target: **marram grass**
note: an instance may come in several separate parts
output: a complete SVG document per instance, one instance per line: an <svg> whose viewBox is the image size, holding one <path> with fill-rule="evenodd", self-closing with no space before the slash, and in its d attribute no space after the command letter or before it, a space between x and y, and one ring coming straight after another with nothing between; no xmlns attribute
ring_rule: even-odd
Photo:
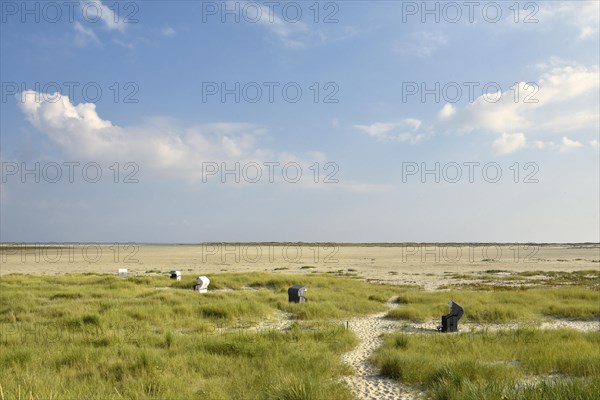
<svg viewBox="0 0 600 400"><path fill-rule="evenodd" d="M446 303L450 300L454 300L465 308L465 314L460 322L491 323L501 323L559 318L592 321L598 321L600 317L600 290L576 286L550 288L526 288L498 291L458 289L443 291L428 292L420 290L407 290L399 291L398 307L388 312L388 317L396 319L405 319L417 322L439 320L440 315L448 313Z"/></svg>
<svg viewBox="0 0 600 400"><path fill-rule="evenodd" d="M113 276L91 274L51 276L8 275L0 279L0 388L4 399L246 399L353 399L348 388L340 382L339 377L352 372L341 360L341 354L352 349L356 342L355 335L333 320L386 310L383 304L396 291L397 287L369 284L355 280L318 275L302 276L252 273L211 275L211 289L226 289L202 294L193 291L194 278L186 276L180 283L164 277L133 277L123 279ZM308 288L309 304L288 304L287 289L293 283L304 283ZM291 329L282 332L267 323L277 310L287 312L296 320Z"/></svg>
<svg viewBox="0 0 600 400"><path fill-rule="evenodd" d="M452 334L422 333L414 334L398 333L387 335L383 344L371 358L383 374L405 384L420 386L426 393L427 398L443 400L474 399L502 400L507 399L596 399L600 383L600 332L580 332L568 329L543 330L528 328L524 329L492 331L483 330Z"/></svg>
<svg viewBox="0 0 600 400"><path fill-rule="evenodd" d="M370 284L354 279L317 274L295 276L263 273L227 273L211 275L211 292L202 295L191 290L194 278L186 275L180 283L163 276L146 276L123 279L106 275L82 274L51 276L12 275L0 277L0 395L3 399L289 399L293 400L350 399L354 398L339 377L353 372L341 361L341 354L352 349L358 343L352 332L343 328L343 319L385 311L384 303L398 295L399 308L389 311L389 317L416 321L439 320L439 316L447 312L446 301L453 299L466 308L462 322L500 323L517 321L520 326L533 326L542 319L560 318L598 320L600 303L598 288L572 278L569 286L554 288L523 288L497 291L454 288L449 291L427 292L410 287ZM542 331L531 327L493 332L476 330L454 334L387 334L382 347L371 357L382 373L406 384L423 388L430 399L593 399L599 390L600 332L583 333L565 329ZM288 304L287 287L298 282L307 285L309 304ZM294 320L289 330L279 331L272 319L282 311Z"/></svg>

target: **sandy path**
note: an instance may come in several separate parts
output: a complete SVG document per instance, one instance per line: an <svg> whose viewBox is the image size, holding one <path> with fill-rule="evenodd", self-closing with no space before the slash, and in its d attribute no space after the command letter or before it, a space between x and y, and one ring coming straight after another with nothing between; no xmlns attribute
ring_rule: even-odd
<svg viewBox="0 0 600 400"><path fill-rule="evenodd" d="M355 349L343 355L343 360L355 369L355 375L344 377L344 381L348 384L353 392L359 399L372 400L410 400L415 398L415 391L406 387L391 379L379 375L377 368L368 361L369 356L375 352L382 343L381 334L397 330L401 327L401 322L390 320L384 318L386 311L365 317L348 320L348 327L358 336L359 342ZM397 304L389 302L387 307L394 308Z"/></svg>
<svg viewBox="0 0 600 400"><path fill-rule="evenodd" d="M508 323L489 324L466 322L465 323L459 322L459 332L464 334L475 333L481 334L487 332L515 330L521 328L526 328L540 330L560 329L564 328L568 329L572 329L583 332L587 332L600 331L600 321L596 320L592 321L570 320L566 320L554 319L556 320L538 321L532 321ZM440 322L419 323L403 321L402 325L397 329L408 334L436 334L436 328Z"/></svg>
<svg viewBox="0 0 600 400"><path fill-rule="evenodd" d="M360 400L412 400L423 394L417 390L380 375L377 369L368 359L382 344L381 334L402 331L409 334L421 333L426 334L435 334L437 324L417 324L385 319L386 311L368 316L349 320L347 325L356 335L360 343L351 351L344 354L341 358L355 370L355 375L343 377L346 383ZM545 329L569 328L585 332L600 330L600 321L563 321L557 320L536 324L531 324L531 328ZM497 324L484 326L480 324L461 324L461 333L482 329L491 331L516 329L524 326L520 324ZM391 301L386 304L390 309L399 306Z"/></svg>

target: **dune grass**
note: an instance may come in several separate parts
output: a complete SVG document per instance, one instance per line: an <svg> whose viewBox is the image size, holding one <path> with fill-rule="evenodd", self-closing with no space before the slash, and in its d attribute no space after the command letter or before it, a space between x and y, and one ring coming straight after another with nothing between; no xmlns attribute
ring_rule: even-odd
<svg viewBox="0 0 600 400"><path fill-rule="evenodd" d="M333 319L383 311L385 301L396 292L397 287L370 284L354 280L315 274L298 276L260 273L236 274L211 274L210 293L200 294L190 289L196 281L190 276L178 282L163 276L143 276L124 279L106 275L82 274L51 276L8 275L0 279L0 351L1 389L5 399L73 399L77 398L98 399L183 399L196 398L225 399L348 399L353 398L347 387L339 383L339 376L351 372L340 360L340 354L353 348L356 343L355 335ZM308 286L309 304L290 304L287 300L287 288L296 282ZM271 319L277 310L288 312L296 321L288 331L276 330L263 321Z"/></svg>
<svg viewBox="0 0 600 400"><path fill-rule="evenodd" d="M540 271L515 275L519 277L542 277L545 281L560 284L552 287L537 285L524 287L471 284L452 287L446 291L429 292L415 289L399 291L398 308L388 311L388 317L416 321L440 321L440 315L447 313L446 302L452 299L465 307L465 313L461 321L496 325L496 329L465 327L457 334L442 334L423 331L415 334L399 333L388 335L384 338L384 343L371 358L383 374L406 384L419 386L425 391L427 398L438 400L489 399L493 400L516 399L540 400L555 399L596 399L600 389L600 332L580 332L568 329L541 330L536 327L540 321L550 318L593 321L600 320L600 292L597 282L598 272L589 270L570 273L549 273ZM496 324L517 322L517 329L504 329ZM497 273L505 271L486 271L486 273Z"/></svg>
<svg viewBox="0 0 600 400"><path fill-rule="evenodd" d="M584 286L592 289L596 289L600 288L600 270L596 269L580 270L568 272L566 271L523 271L493 270L493 269L476 273L462 274L449 274L449 278L477 282L469 283L448 284L442 286L443 289L468 289L491 290L509 290L521 287L575 286Z"/></svg>
<svg viewBox="0 0 600 400"><path fill-rule="evenodd" d="M483 330L449 335L439 334L413 334L398 333L385 336L384 345L371 357L383 374L406 384L420 385L427 393L427 397L434 399L573 399L592 399L600 386L600 332L585 333L567 329L547 330L525 328L491 332Z"/></svg>
<svg viewBox="0 0 600 400"><path fill-rule="evenodd" d="M581 281L583 283L557 287L503 287L492 290L487 286L480 287L476 286L458 287L443 291L404 290L399 295L398 299L399 307L388 312L388 317L396 319L405 319L417 322L421 322L440 319L440 315L448 313L446 303L450 300L454 300L466 309L462 322L495 323L541 320L545 318L556 318L591 321L600 319L600 288L588 286L587 281Z"/></svg>
<svg viewBox="0 0 600 400"><path fill-rule="evenodd" d="M211 287L218 289L225 289L242 290L241 296L245 296L251 293L258 296L263 303L270 307L292 314L292 318L302 320L346 318L353 316L375 313L386 310L382 303L386 302L398 291L398 286L369 284L362 281L333 277L323 274L297 275L283 275L264 273L231 273L211 276ZM307 296L310 302L302 304L288 303L287 298L287 290L292 284L302 283L308 287ZM192 286L195 281L190 277L178 282L173 286L185 288ZM231 292L225 292L224 296L228 297Z"/></svg>
<svg viewBox="0 0 600 400"><path fill-rule="evenodd" d="M347 372L339 360L339 353L352 347L354 339L348 330L330 328L319 332L321 339L313 335L297 335L293 337L279 332L244 334L235 331L196 335L159 331L155 333L132 331L133 335L120 338L97 337L79 335L65 343L62 336L60 343L40 339L23 343L19 340L3 342L5 349L0 357L2 369L2 387L6 398L18 398L18 393L37 399L94 399L139 398L184 399L201 397L213 399L256 399L285 398L322 399L326 393L338 393L332 397L338 399L351 398L346 388L336 382L335 377ZM282 387L280 382L293 379L294 387ZM294 391L302 393L302 397L294 397Z"/></svg>
<svg viewBox="0 0 600 400"><path fill-rule="evenodd" d="M339 357L358 343L352 332L343 328L343 319L387 310L384 303L396 295L400 304L388 316L417 321L436 320L447 311L446 302L452 298L466 308L462 321L497 323L515 321L537 321L545 317L593 320L599 318L599 290L576 278L574 285L552 288L511 288L498 291L453 289L449 291L427 292L416 288L374 284L326 274L293 275L270 273L225 273L211 275L210 292L202 294L190 290L196 279L185 275L180 283L163 276L135 276L124 279L109 275L81 274L50 276L11 275L0 277L0 389L5 399L52 399L79 398L102 399L186 399L190 398L290 400L353 399L351 392L338 378L351 372ZM600 334L558 330L520 329L495 333L477 331L448 335L400 334L388 335L373 359L383 373L402 382L422 386L433 399L557 399L561 398L586 399L599 388ZM290 304L287 300L287 287L299 283L308 286L308 304ZM284 331L274 328L274 317L284 311L294 321L290 329Z"/></svg>

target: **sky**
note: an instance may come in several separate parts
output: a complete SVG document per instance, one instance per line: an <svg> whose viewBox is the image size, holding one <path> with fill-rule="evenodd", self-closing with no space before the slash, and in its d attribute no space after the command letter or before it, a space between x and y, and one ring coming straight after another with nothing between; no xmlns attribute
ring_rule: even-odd
<svg viewBox="0 0 600 400"><path fill-rule="evenodd" d="M2 1L0 30L1 132L0 242L97 242L186 243L229 241L383 242L600 242L600 140L599 1L473 2L349 1L120 1Z"/></svg>

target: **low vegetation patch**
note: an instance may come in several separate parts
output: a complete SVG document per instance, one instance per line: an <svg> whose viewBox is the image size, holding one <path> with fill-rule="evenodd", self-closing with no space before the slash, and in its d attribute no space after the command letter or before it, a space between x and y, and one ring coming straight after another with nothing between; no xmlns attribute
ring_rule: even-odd
<svg viewBox="0 0 600 400"><path fill-rule="evenodd" d="M427 393L427 398L440 399L592 399L600 386L600 366L597 361L600 357L600 332L585 333L567 329L545 330L522 328L517 330L489 331L484 330L454 334L411 334L399 333L387 335L382 346L372 357L373 362L378 366L383 374L405 384L421 386Z"/></svg>
<svg viewBox="0 0 600 400"><path fill-rule="evenodd" d="M441 315L448 312L447 301L454 300L466 309L461 322L496 324L517 322L518 329L474 329L452 334L435 333L424 331L413 334L401 333L387 335L381 347L371 358L383 374L405 384L418 386L424 390L427 398L445 400L481 399L502 400L506 399L551 400L596 398L600 388L600 332L580 332L569 329L540 330L535 326L545 318L596 321L600 319L600 291L597 285L598 272L593 270L549 273L541 271L508 275L506 271L488 270L483 275L498 275L492 284L481 282L450 286L449 290L432 292L413 289L399 292L397 308L388 312L388 317L413 321L439 321ZM532 277L557 284L550 287L544 285L516 286L506 285L498 282ZM457 277L468 280L472 275Z"/></svg>
<svg viewBox="0 0 600 400"><path fill-rule="evenodd" d="M545 317L592 321L600 319L600 290L584 287L574 286L572 287L540 288L502 288L495 290L462 290L436 291L410 290L400 293L398 300L399 306L387 313L388 317L398 319L406 319L417 322L422 322L432 320L439 320L440 316L448 312L447 302L452 299L465 308L465 314L461 322L492 323L501 323L541 319Z"/></svg>
<svg viewBox="0 0 600 400"><path fill-rule="evenodd" d="M121 279L115 276L88 274L49 276L8 275L0 279L0 371L0 383L4 398L63 399L183 399L196 398L219 399L348 399L353 397L339 377L350 372L339 356L356 345L356 337L341 323L330 320L383 311L385 302L397 291L397 287L371 284L355 280L316 274L296 276L261 273L211 274L210 292L202 294L193 291L194 277L186 276L179 282L160 276L140 276ZM302 304L287 303L287 287L297 283L307 285L309 302ZM266 323L278 310L285 311L296 321L289 330L281 331Z"/></svg>
<svg viewBox="0 0 600 400"><path fill-rule="evenodd" d="M477 288L481 290L494 290L500 287L508 288L525 287L562 286L585 286L594 289L600 289L600 270L581 270L569 272L563 271L514 271L491 269L479 273L461 274L456 274L452 273L448 274L449 278L466 281L476 281L476 283L461 283L442 286L445 288Z"/></svg>

